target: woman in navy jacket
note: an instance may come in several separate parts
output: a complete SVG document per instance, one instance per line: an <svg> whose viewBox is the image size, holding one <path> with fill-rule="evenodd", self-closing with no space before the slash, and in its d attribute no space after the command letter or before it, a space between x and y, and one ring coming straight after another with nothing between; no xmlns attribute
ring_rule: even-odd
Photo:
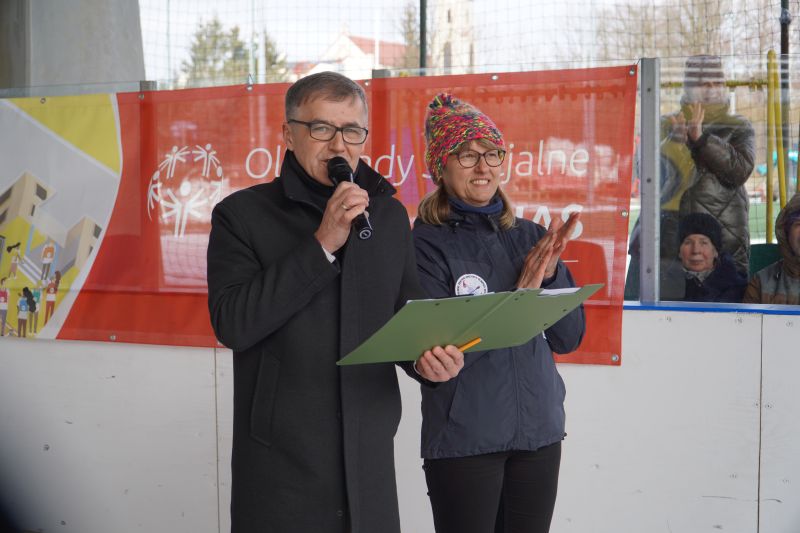
<svg viewBox="0 0 800 533"><path fill-rule="evenodd" d="M464 367L458 377L434 388L422 387L422 456L437 533L548 532L556 496L562 441L565 435L564 384L554 364L553 352L566 353L577 349L585 331L585 317L581 306L528 343L521 346L466 354ZM499 186L501 164L505 155L503 138L493 121L474 107L443 92L431 102L426 120L426 162L437 189L422 200L413 232L421 284L429 297L438 298L512 290L516 288L563 288L575 286L570 273L558 259L576 225L577 214L563 224L554 223L549 230L527 220L516 218L509 202Z"/></svg>

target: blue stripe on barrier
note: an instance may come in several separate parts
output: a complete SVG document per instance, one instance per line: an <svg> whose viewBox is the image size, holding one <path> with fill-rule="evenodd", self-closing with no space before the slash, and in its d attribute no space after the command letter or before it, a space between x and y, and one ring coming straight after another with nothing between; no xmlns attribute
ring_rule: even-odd
<svg viewBox="0 0 800 533"><path fill-rule="evenodd" d="M624 301L623 310L656 311L676 311L699 312L732 313L730 312L747 313L752 313L774 315L800 315L800 306L788 305L743 304L729 303L695 302L668 302L646 303L631 301Z"/></svg>

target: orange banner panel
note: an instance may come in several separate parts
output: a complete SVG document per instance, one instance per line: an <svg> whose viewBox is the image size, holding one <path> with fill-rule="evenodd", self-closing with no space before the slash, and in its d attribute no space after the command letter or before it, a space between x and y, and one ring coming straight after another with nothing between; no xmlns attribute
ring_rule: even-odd
<svg viewBox="0 0 800 533"><path fill-rule="evenodd" d="M284 115L283 100L288 83L117 95L122 147L122 177L113 213L96 259L60 331L57 338L204 346L216 346L206 307L205 258L212 206L230 192L276 178L285 154L281 130ZM564 362L619 364L625 260L632 163L636 81L635 67L620 67L507 74L375 79L364 83L370 105L370 132L364 158L393 184L413 220L421 196L434 188L424 166L424 120L426 107L434 95L445 90L473 104L493 118L503 133L509 150L503 165L503 187L514 204L518 215L544 225L580 210L581 222L563 257L579 284L602 283L606 286L587 303L588 335L577 353L557 357Z"/></svg>

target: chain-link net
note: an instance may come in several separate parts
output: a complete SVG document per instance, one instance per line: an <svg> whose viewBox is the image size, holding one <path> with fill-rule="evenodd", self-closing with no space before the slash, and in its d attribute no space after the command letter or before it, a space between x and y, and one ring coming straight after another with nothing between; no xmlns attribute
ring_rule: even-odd
<svg viewBox="0 0 800 533"><path fill-rule="evenodd" d="M491 2L468 0L433 0L426 2L426 53L424 63L431 73L461 73L586 66L633 60L643 57L681 57L702 52L734 58L761 54L780 46L781 0L536 0L498 0ZM147 77L172 87L243 83L250 77L256 82L285 81L319 70L337 70L355 78L371 78L373 69L412 69L420 67L420 1L355 0L345 3L297 0L290 3L238 0L222 3L205 0L139 0ZM800 49L800 32L789 33L790 50ZM800 0L790 0L787 14L800 11Z"/></svg>

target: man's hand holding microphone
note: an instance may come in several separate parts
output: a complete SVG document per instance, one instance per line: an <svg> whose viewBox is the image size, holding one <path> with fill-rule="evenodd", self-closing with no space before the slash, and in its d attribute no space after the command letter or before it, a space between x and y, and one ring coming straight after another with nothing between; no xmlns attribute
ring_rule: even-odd
<svg viewBox="0 0 800 533"><path fill-rule="evenodd" d="M372 234L372 228L369 222L367 208L369 204L369 198L368 193L353 181L353 174L348 162L342 157L337 156L329 160L327 164L329 178L336 188L331 198L328 202L319 227L315 233L317 239L326 251L332 254L341 248L347 241L351 227L355 227L360 239L370 238Z"/></svg>

